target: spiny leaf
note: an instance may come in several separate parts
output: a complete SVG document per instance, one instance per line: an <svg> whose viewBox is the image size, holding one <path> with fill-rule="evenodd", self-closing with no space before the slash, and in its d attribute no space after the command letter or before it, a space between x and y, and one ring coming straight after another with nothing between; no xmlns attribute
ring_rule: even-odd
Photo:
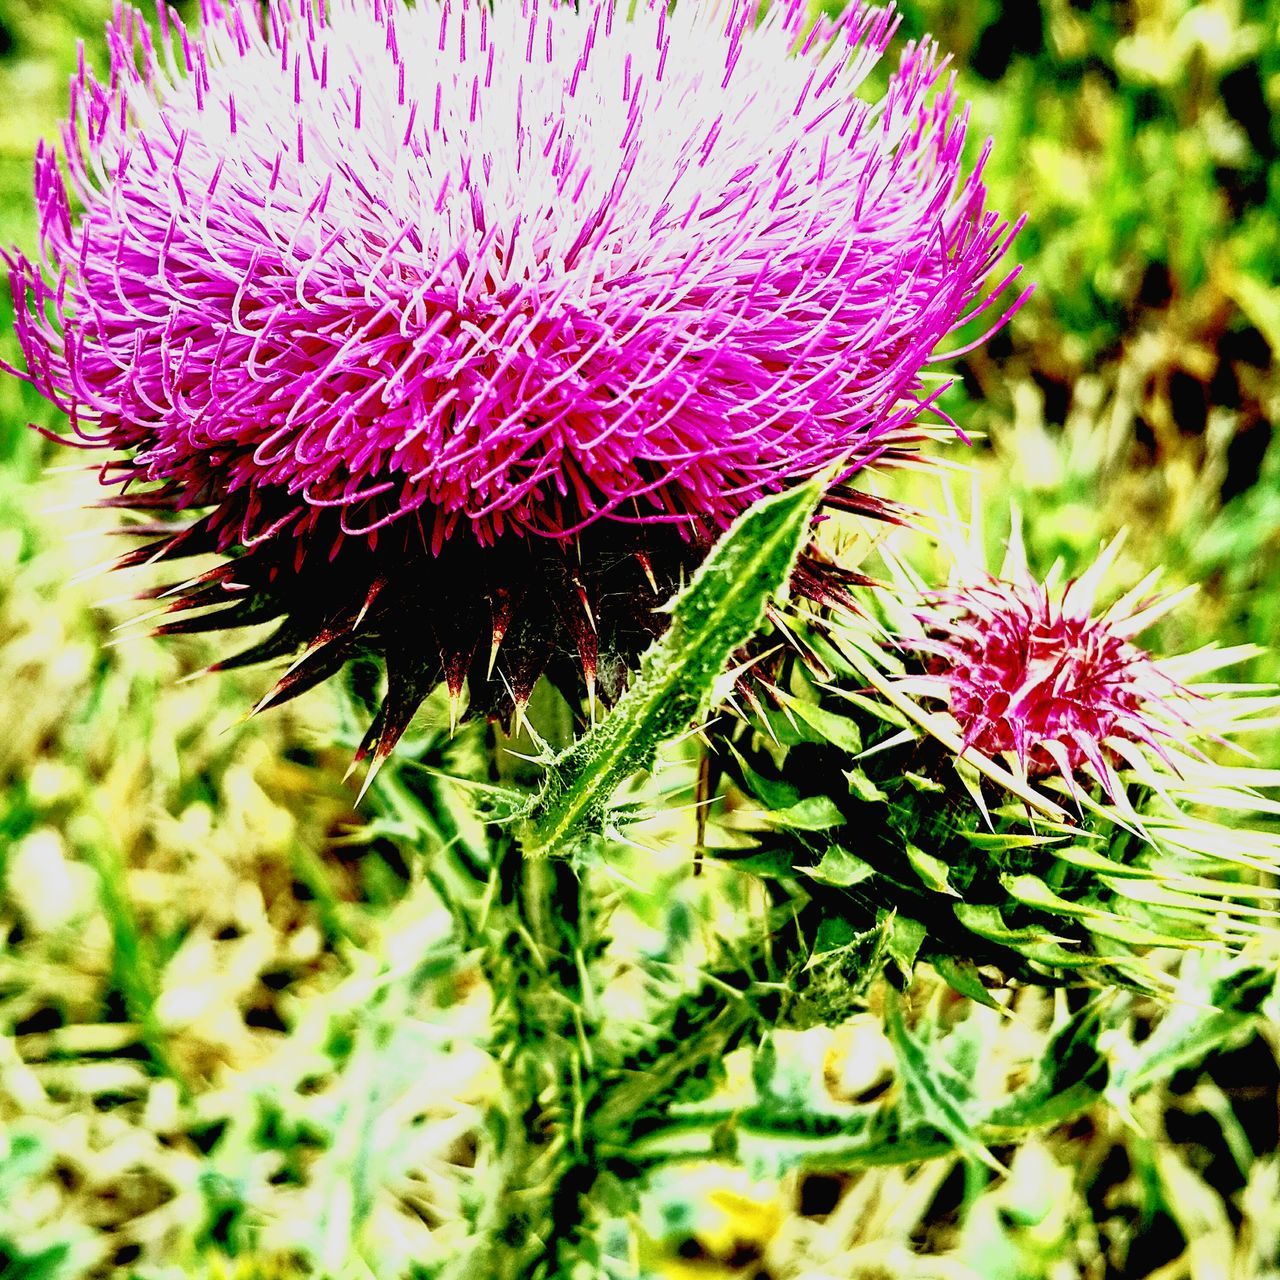
<svg viewBox="0 0 1280 1280"><path fill-rule="evenodd" d="M962 925L979 936L1002 946L1009 946L1031 959L1043 964L1073 968L1092 962L1091 958L1070 951L1061 945L1067 939L1047 933L1044 929L1032 927L1012 928L1005 923L998 908L994 906L959 902L954 905L954 912ZM1095 964L1102 964L1102 960L1092 960Z"/></svg>
<svg viewBox="0 0 1280 1280"><path fill-rule="evenodd" d="M1097 1101L1106 1087L1110 1068L1098 1044L1104 1006L1103 998L1095 998L1055 1029L1042 1054L1039 1070L1031 1080L999 1103L984 1116L984 1124L990 1133L1006 1128L1011 1136L1049 1125L1064 1122Z"/></svg>
<svg viewBox="0 0 1280 1280"><path fill-rule="evenodd" d="M1246 1038L1265 1016L1264 1006L1276 987L1276 968L1247 956L1215 960L1192 958L1185 962L1176 1002L1167 1011L1156 1029L1114 1073L1113 1096L1125 1100L1183 1068L1195 1065L1216 1050Z"/></svg>
<svg viewBox="0 0 1280 1280"><path fill-rule="evenodd" d="M983 1164L998 1173L1005 1173L1004 1167L990 1153L976 1133L967 1109L969 1099L959 1078L953 1078L939 1055L930 1053L927 1046L906 1027L896 1000L890 1003L887 1029L898 1059L899 1073L905 1091L904 1107L909 1101L922 1122L946 1135L967 1159Z"/></svg>
<svg viewBox="0 0 1280 1280"><path fill-rule="evenodd" d="M1000 877L1002 885L1014 900L1058 916L1082 919L1095 934L1134 946L1188 946L1188 939L1162 933L1125 919L1114 913L1090 903L1070 901L1055 893L1045 881L1033 875L1025 874L1005 874Z"/></svg>
<svg viewBox="0 0 1280 1280"><path fill-rule="evenodd" d="M818 741L830 743L856 757L863 749L862 737L858 725L851 717L836 714L816 704L793 697L786 697L784 702L794 716L800 719Z"/></svg>
<svg viewBox="0 0 1280 1280"><path fill-rule="evenodd" d="M961 995L974 1000L990 1008L997 1009L1001 1007L987 989L975 964L967 958L944 955L931 956L931 963L939 975L954 990Z"/></svg>
<svg viewBox="0 0 1280 1280"><path fill-rule="evenodd" d="M814 832L828 830L843 824L844 818L840 810L830 798L822 795L815 795L806 797L785 809L775 810L769 814L769 821L775 825L794 830Z"/></svg>
<svg viewBox="0 0 1280 1280"><path fill-rule="evenodd" d="M874 868L865 861L841 846L832 843L816 867L807 869L806 873L817 882L835 887L851 887L875 875Z"/></svg>
<svg viewBox="0 0 1280 1280"><path fill-rule="evenodd" d="M544 856L562 851L578 836L600 826L609 797L626 778L649 764L658 744L685 731L711 704L714 687L735 652L759 629L767 601L784 586L809 532L811 515L824 489L819 479L753 506L723 536L692 580L672 603L670 629L645 653L637 676L612 713L559 757L549 769L545 785L523 826L522 841L526 855Z"/></svg>
<svg viewBox="0 0 1280 1280"><path fill-rule="evenodd" d="M925 886L935 892L946 894L954 897L958 895L949 880L947 864L941 859L924 851L908 840L904 847L904 851L911 866Z"/></svg>

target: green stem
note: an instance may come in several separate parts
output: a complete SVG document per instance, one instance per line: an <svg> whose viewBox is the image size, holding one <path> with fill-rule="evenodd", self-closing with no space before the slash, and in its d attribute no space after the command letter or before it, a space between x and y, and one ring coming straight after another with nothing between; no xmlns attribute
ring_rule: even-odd
<svg viewBox="0 0 1280 1280"><path fill-rule="evenodd" d="M394 760L376 784L390 827L411 836L432 883L450 908L463 944L477 953L494 999L489 1046L501 1078L489 1110L478 1187L481 1199L469 1246L443 1271L444 1280L595 1280L604 1274L597 1206L607 1177L612 1202L632 1184L645 1161L629 1158L631 1143L665 1121L673 1103L690 1095L760 1018L760 1004L777 998L757 988L771 974L761 938L722 975L709 975L696 991L676 990L633 1050L609 1052L592 983L603 948L598 910L576 867L563 858L527 857L510 826L490 825L486 850L466 846L444 790L429 774L398 778ZM497 737L492 744L490 781L531 790L541 785L543 769L529 760L534 744ZM541 685L528 714L542 739L562 749L572 736L570 709L553 690Z"/></svg>
<svg viewBox="0 0 1280 1280"><path fill-rule="evenodd" d="M544 784L520 827L526 856L545 857L564 853L582 835L599 827L608 801L625 779L648 766L658 745L686 732L709 708L715 684L725 671L734 653L756 633L764 618L766 602L787 583L827 481L816 479L751 507L717 543L690 582L671 602L667 632L645 653L620 700L600 723L564 749L547 769Z"/></svg>
<svg viewBox="0 0 1280 1280"><path fill-rule="evenodd" d="M618 1150L603 1146L601 1154L607 1158L623 1156L641 1168L739 1156L744 1148L767 1163L815 1172L840 1171L911 1163L960 1154L952 1137L926 1126L906 1133L889 1124L872 1108L839 1120L808 1116L794 1119L772 1116L762 1109L701 1107L677 1116ZM1030 1132L1070 1122L1097 1106L1099 1093L1081 1084L1055 1100L1040 1113L1019 1114L1015 1124L997 1113L972 1123L973 1140L989 1148L1022 1140Z"/></svg>
<svg viewBox="0 0 1280 1280"><path fill-rule="evenodd" d="M494 1001L490 1048L501 1072L501 1091L488 1117L490 1173L475 1240L456 1275L497 1280L547 1280L600 1274L600 1261L588 1198L596 1179L597 1164L592 1136L585 1119L597 1071L591 1045L597 1018L589 980L596 943L590 902L576 870L567 861L527 859L508 830L494 829L495 881L481 956ZM528 714L543 740L564 747L572 738L571 711L545 682L536 691ZM542 773L523 759L533 744L499 737L495 744L494 767L502 781L537 787Z"/></svg>
<svg viewBox="0 0 1280 1280"><path fill-rule="evenodd" d="M499 901L495 909L484 961L495 1000L491 1041L502 1077L502 1089L488 1120L492 1177L485 1191L487 1202L463 1274L506 1280L546 1280L599 1274L599 1254L587 1197L595 1181L597 1164L592 1135L584 1120L596 1073L590 1043L594 1029L593 1004L585 984L590 962L590 917L577 873L564 861L525 861L514 841L507 841L500 865Z"/></svg>

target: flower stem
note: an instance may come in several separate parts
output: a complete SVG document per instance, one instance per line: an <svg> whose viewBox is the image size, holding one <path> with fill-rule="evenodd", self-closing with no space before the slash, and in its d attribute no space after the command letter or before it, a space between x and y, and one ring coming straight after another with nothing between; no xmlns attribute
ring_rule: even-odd
<svg viewBox="0 0 1280 1280"><path fill-rule="evenodd" d="M585 1118L597 1071L591 1045L598 1024L590 976L598 946L592 904L576 869L564 859L527 859L509 830L493 828L496 887L480 956L494 999L490 1044L501 1075L501 1089L488 1118L490 1161L477 1234L459 1275L492 1277L496 1280L556 1280L600 1275L599 1249L588 1200L598 1174L593 1141ZM572 716L563 699L543 681L528 712L543 741L562 748L572 740ZM537 786L541 772L524 759L532 745L498 737L493 766L504 781Z"/></svg>
<svg viewBox="0 0 1280 1280"><path fill-rule="evenodd" d="M583 1121L595 1074L590 1039L595 1028L588 988L591 916L577 873L567 862L524 860L515 841L507 841L499 864L500 898L484 959L494 998L492 1045L503 1085L488 1120L492 1158L478 1238L467 1262L467 1274L491 1276L496 1280L539 1280L599 1274L599 1256L587 1200L598 1170L591 1135Z"/></svg>
<svg viewBox="0 0 1280 1280"><path fill-rule="evenodd" d="M768 976L769 966L754 949L721 974L709 973L693 991L674 981L665 1007L654 1010L638 1040L623 1027L605 1025L595 991L601 975L607 908L601 907L584 872L565 858L528 858L510 825L490 824L486 850L467 847L434 778L415 775L412 788L398 784L393 764L378 781L378 795L401 829L419 828L416 840L431 881L454 916L461 943L478 956L493 999L488 1045L500 1078L485 1120L473 1232L462 1253L440 1272L443 1280L595 1280L605 1274L600 1213L626 1211L645 1161L631 1158L631 1148L664 1123L672 1102L714 1078L718 1063L758 1021L760 996L752 986ZM490 744L491 781L532 789L542 780L532 744L498 738ZM572 735L569 709L553 690L541 690L530 713L542 740L557 748ZM667 985L655 975L654 991Z"/></svg>

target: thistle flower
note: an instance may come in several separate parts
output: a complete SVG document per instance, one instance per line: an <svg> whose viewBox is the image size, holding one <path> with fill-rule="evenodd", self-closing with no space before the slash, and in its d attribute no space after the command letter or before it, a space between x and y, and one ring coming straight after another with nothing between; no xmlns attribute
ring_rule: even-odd
<svg viewBox="0 0 1280 1280"><path fill-rule="evenodd" d="M1013 581L990 577L941 592L916 616L926 633L913 646L928 657L927 673L910 681L915 692L944 699L962 734L962 751L972 748L986 757L1010 757L1021 775L1034 780L1058 773L1072 792L1087 769L1114 802L1124 791L1113 766L1144 759L1135 749L1143 747L1168 762L1167 744L1189 728L1192 694L1131 640L1173 604L1173 596L1152 600L1131 592L1096 618L1092 612L1095 585L1119 546L1115 542L1084 577L1056 589L1023 574Z"/></svg>
<svg viewBox="0 0 1280 1280"><path fill-rule="evenodd" d="M943 522L937 544L953 563L948 587L918 573L907 528L881 540L877 550L883 584L856 592L861 609L825 620L820 634L831 679L794 681L764 718L742 720L722 769L758 807L740 809L759 847L724 855L771 876L792 874L808 899L798 925L823 940L822 963L806 966L800 1020L843 1018L861 994L849 981L873 953L902 968L923 957L968 996L983 991L976 965L1030 980L1072 977L1160 990L1168 981L1151 948L1237 947L1273 927L1280 907L1280 840L1274 830L1280 770L1260 765L1234 741L1249 732L1276 729L1280 700L1269 687L1217 680L1212 673L1258 654L1253 646L1206 647L1167 658L1140 648L1143 632L1189 594L1162 592L1155 572L1108 605L1103 591L1123 545L1115 539L1077 580L1066 583L1059 568L1042 580L1028 569L1016 521L1003 566L990 573L985 559L981 501L975 491L972 518Z"/></svg>
<svg viewBox="0 0 1280 1280"><path fill-rule="evenodd" d="M997 874L987 912L1007 893L1010 906L1075 920L1084 905L1090 930L1113 942L1201 946L1210 938L1236 945L1274 921L1277 892L1266 884L1280 862L1280 841L1257 819L1280 812L1280 804L1265 793L1280 785L1280 771L1258 764L1236 739L1274 727L1280 702L1268 686L1217 679L1215 673L1259 655L1255 645L1207 645L1187 653L1158 657L1136 643L1143 632L1193 594L1194 588L1161 593L1159 569L1105 606L1103 590L1121 552L1123 536L1113 539L1079 578L1065 582L1060 563L1042 581L1029 570L1016 517L1002 566L994 575L986 570L977 493L972 518L943 540L954 562L949 587L932 592L892 547L882 548L882 559L898 589L875 594L904 660L877 674L862 659L859 668L901 715L948 751L990 834L976 838L982 863L974 881ZM1044 860L1025 851L1041 845L1065 871L1052 891L1045 886ZM1031 844L1019 832L1018 809L1039 811ZM1006 792L1003 802L981 783L983 774ZM1065 793L1075 814L1056 803Z"/></svg>
<svg viewBox="0 0 1280 1280"><path fill-rule="evenodd" d="M1107 801L1129 814L1123 774L1162 789L1209 764L1201 748L1224 739L1257 708L1255 702L1230 695L1260 691L1248 685L1196 685L1200 676L1252 656L1252 648L1209 646L1194 653L1158 658L1136 643L1144 631L1182 604L1195 588L1161 592L1159 569L1104 606L1098 600L1124 545L1123 534L1110 541L1080 577L1065 581L1060 563L1042 580L1029 570L1016 512L1003 562L996 574L986 568L977 493L967 533L958 523L946 542L953 561L950 584L932 590L891 547L881 554L900 593L886 604L890 631L908 659L892 686L925 706L944 705L946 713L928 712L928 726L953 743L958 756L1006 764L1021 783L1051 783L1054 779L1077 803L1099 788Z"/></svg>
<svg viewBox="0 0 1280 1280"><path fill-rule="evenodd" d="M876 512L847 482L860 468L902 456L941 415L921 373L942 337L986 308L1016 271L981 297L1016 228L985 210L981 169L961 166L964 125L933 44L908 44L881 100L856 95L897 28L893 12L860 6L811 26L804 3L703 5L642 2L630 19L606 0L570 5L403 4L400 0L273 1L203 0L198 37L162 5L157 42L137 11L121 7L109 29L111 75L102 83L81 62L62 143L70 188L50 146L36 158L42 261L9 258L27 377L68 416L75 442L112 452L101 473L114 505L189 516L183 527L160 518L127 565L212 551L228 559L167 595L181 616L160 631L212 630L280 618L276 634L221 666L302 654L263 704L302 692L363 651L386 659L388 697L361 751L386 755L427 691L443 678L456 698L469 678L473 710L520 707L541 671L615 693L631 658L661 626L654 609L729 522L755 499L838 464L833 506ZM810 557L796 586L819 600L840 595L839 573Z"/></svg>

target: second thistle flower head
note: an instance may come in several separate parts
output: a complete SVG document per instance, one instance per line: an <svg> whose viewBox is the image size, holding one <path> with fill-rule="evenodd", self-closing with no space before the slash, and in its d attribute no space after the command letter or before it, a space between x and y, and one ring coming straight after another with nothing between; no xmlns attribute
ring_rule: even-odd
<svg viewBox="0 0 1280 1280"><path fill-rule="evenodd" d="M945 690L949 708L963 732L963 744L989 756L1012 754L1026 776L1037 777L1057 772L1069 781L1087 764L1110 794L1116 792L1111 761L1131 743L1141 743L1160 751L1174 707L1186 694L1160 671L1149 655L1130 642L1131 617L1093 617L1073 599L1070 587L1060 595L1051 594L1041 583L992 580L946 594L927 617L931 675Z"/></svg>
<svg viewBox="0 0 1280 1280"><path fill-rule="evenodd" d="M932 45L908 45L879 102L857 93L897 26L891 12L859 6L812 26L804 3L700 5L524 4L331 0L202 0L202 31L194 37L161 5L159 42L135 10L117 10L106 82L81 67L62 144L70 188L51 148L37 158L43 261L12 261L26 376L66 413L80 442L113 451L103 473L124 505L194 513L143 556L218 550L234 559L176 597L181 607L222 606L204 627L282 618L280 633L251 657L307 651L279 691L298 692L366 649L386 657L392 693L374 737L387 748L426 689L442 678L486 709L523 700L540 670L571 656L593 684L598 669L618 669L657 626L650 605L695 561L701 547L756 498L842 462L848 475L911 444L934 400L919 375L939 340L970 315L1012 234L960 161L964 130Z"/></svg>
<svg viewBox="0 0 1280 1280"><path fill-rule="evenodd" d="M966 994L974 994L977 964L1026 978L1048 973L1159 988L1161 969L1144 958L1150 948L1238 945L1274 925L1274 878L1280 850L1271 822L1279 773L1254 761L1237 739L1276 728L1277 700L1270 688L1210 675L1260 654L1247 643L1155 657L1140 645L1147 628L1189 596L1190 589L1161 594L1156 570L1119 597L1105 595L1122 543L1115 538L1074 581L1065 581L1059 564L1043 578L1027 565L1016 518L1002 566L987 568L982 499L976 488L971 512L938 523L936 544L949 585L937 589L938 559L916 529L885 537L875 553L885 585L857 593L864 610L835 618L824 630L835 679L790 687L780 712L740 734L731 776L761 808L761 840L773 869L787 853L814 903L813 924L842 916L852 939L905 920L907 954L928 957ZM831 804L806 811L804 822L821 822L821 840L798 828L795 795L812 796L817 786Z"/></svg>
<svg viewBox="0 0 1280 1280"><path fill-rule="evenodd" d="M1094 608L1099 583L1111 567L1120 544L1113 541L1082 578L1066 583L1036 580L1027 569L1016 537L1000 578L984 574L933 595L915 617L924 634L908 643L926 658L926 673L906 679L914 692L943 699L960 732L962 749L1013 762L1021 776L1034 779L1058 775L1075 794L1078 781L1090 774L1113 802L1124 792L1116 770L1132 765L1146 771L1148 753L1165 762L1196 736L1195 694L1133 640L1181 597L1149 595L1154 575L1104 610Z"/></svg>

